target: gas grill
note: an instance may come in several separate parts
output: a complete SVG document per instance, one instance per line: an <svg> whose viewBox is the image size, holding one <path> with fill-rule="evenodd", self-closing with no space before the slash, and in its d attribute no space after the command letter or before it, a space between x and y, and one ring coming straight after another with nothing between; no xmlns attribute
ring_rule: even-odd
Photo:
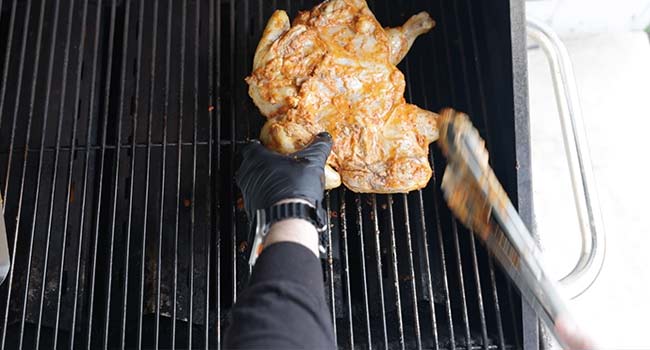
<svg viewBox="0 0 650 350"><path fill-rule="evenodd" d="M0 189L3 196L11 269L0 288L0 349L30 348L219 348L229 310L248 279L248 225L234 177L241 147L258 134L264 120L248 97L244 78L250 71L252 56L266 21L276 8L286 9L292 18L299 10L313 7L318 1L234 0L133 1L125 0L0 0L0 61L2 72L0 96ZM537 329L524 303L475 237L451 217L439 190L444 158L433 144L430 158L435 174L426 189L399 195L355 194L343 188L325 194L329 215L328 252L323 264L326 292L340 348L373 348L499 349L532 348L528 329ZM523 4L516 1L373 1L368 3L383 25L396 25L423 9L438 22L433 31L419 38L400 67L407 79L406 99L432 111L447 105L468 112L488 144L492 165L514 203L520 202L523 215L530 212L526 98L523 41Z"/></svg>

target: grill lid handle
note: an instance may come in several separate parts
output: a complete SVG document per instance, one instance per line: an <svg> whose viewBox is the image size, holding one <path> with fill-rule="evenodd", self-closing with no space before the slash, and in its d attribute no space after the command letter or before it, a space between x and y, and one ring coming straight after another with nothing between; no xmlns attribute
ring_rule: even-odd
<svg viewBox="0 0 650 350"><path fill-rule="evenodd" d="M573 69L567 50L555 32L542 22L528 17L527 22L527 36L540 45L545 53L549 62L560 120L565 150L570 173L573 192L580 228L582 245L579 258L572 270L565 276L561 278L560 282L571 299L578 297L588 289L595 281L601 272L604 261L606 249L605 232L603 226L601 212L595 187L588 143L585 131Z"/></svg>

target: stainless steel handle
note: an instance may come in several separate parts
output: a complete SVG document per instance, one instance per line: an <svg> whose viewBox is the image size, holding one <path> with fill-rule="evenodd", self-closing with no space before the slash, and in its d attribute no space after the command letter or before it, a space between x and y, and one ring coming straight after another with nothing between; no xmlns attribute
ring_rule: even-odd
<svg viewBox="0 0 650 350"><path fill-rule="evenodd" d="M538 20L527 18L527 31L528 37L540 45L544 51L549 62L561 124L565 150L571 178L575 203L579 221L582 241L582 247L578 261L571 271L560 280L570 298L574 298L580 295L592 285L598 276L602 268L604 260L606 247L605 235L600 208L594 184L590 155L572 65L566 48L554 31L542 22Z"/></svg>

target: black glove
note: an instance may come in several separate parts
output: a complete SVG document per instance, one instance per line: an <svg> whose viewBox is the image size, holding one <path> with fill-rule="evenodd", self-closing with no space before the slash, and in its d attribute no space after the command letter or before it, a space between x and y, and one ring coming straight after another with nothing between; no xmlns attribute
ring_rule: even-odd
<svg viewBox="0 0 650 350"><path fill-rule="evenodd" d="M332 146L331 136L324 132L317 135L312 143L302 150L289 155L284 155L268 149L256 140L242 150L242 163L236 175L236 181L242 192L246 211L250 220L254 218L256 210L267 208L284 199L300 198L309 202L318 210L319 215L323 215L322 201L324 194L325 179L324 174L324 167Z"/></svg>

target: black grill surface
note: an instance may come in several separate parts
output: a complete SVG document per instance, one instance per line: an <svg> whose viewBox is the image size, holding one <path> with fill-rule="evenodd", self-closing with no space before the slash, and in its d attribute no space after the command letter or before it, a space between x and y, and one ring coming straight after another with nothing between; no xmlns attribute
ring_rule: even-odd
<svg viewBox="0 0 650 350"><path fill-rule="evenodd" d="M258 136L263 120L250 100L243 79L250 71L254 51L266 20L277 7L291 14L313 6L317 1L217 0L128 1L124 0L0 0L0 70L0 190L6 201L4 208L12 267L0 290L0 349L31 348L216 348L220 345L229 310L247 281L247 221L233 175L239 163L237 152L250 138ZM323 264L325 285L340 348L521 348L521 300L475 238L451 217L438 189L445 161L433 145L430 159L436 172L427 188L404 195L359 195L341 188L325 195L330 221L327 236L331 248ZM368 3L383 25L398 25L420 10L427 10L438 23L433 32L420 37L400 67L407 79L407 100L432 111L448 105L468 112L488 143L494 167L509 194L516 200L516 172L509 12L508 1L376 1Z"/></svg>

